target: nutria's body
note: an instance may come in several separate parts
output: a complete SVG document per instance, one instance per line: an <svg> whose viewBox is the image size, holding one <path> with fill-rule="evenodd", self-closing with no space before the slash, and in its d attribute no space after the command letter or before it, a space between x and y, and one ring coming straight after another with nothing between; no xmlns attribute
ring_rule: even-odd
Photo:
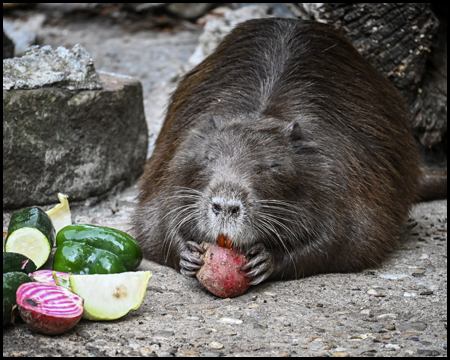
<svg viewBox="0 0 450 360"><path fill-rule="evenodd" d="M416 149L401 97L393 86L360 56L344 38L327 25L286 19L249 20L230 33L212 55L184 77L171 100L165 122L141 181L140 202L134 217L134 233L148 259L180 269L184 274L193 275L201 262L191 251L200 241L215 242L220 234L228 235L232 242L253 256L248 267L254 284L266 279L292 279L317 273L356 271L379 264L386 253L392 249L400 227L415 197L419 170Z"/></svg>

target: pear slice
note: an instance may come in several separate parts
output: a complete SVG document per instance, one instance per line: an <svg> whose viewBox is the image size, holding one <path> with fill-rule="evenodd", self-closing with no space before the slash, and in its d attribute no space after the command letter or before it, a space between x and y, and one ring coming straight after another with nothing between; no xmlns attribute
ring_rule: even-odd
<svg viewBox="0 0 450 360"><path fill-rule="evenodd" d="M129 311L138 309L141 304L144 297L149 280L152 276L151 271L139 271L135 272L127 272L116 274L106 274L72 275L69 276L70 286L73 292L74 292L84 299L84 309L83 318L90 320L114 320L126 315Z"/></svg>

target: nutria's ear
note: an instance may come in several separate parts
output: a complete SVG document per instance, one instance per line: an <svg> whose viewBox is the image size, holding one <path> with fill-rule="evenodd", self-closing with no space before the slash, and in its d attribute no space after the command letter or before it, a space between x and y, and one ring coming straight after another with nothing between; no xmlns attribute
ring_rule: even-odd
<svg viewBox="0 0 450 360"><path fill-rule="evenodd" d="M290 125L288 130L289 132L290 139L293 141L301 140L302 138L302 132L299 123L295 121L291 124Z"/></svg>
<svg viewBox="0 0 450 360"><path fill-rule="evenodd" d="M205 129L208 130L214 130L218 129L218 118L217 120L214 116L210 116L206 119L205 124Z"/></svg>

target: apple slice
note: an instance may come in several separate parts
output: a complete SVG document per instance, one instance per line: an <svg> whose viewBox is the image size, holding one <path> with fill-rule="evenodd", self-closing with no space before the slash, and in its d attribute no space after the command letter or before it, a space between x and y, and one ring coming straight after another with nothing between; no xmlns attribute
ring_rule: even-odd
<svg viewBox="0 0 450 360"><path fill-rule="evenodd" d="M70 286L73 292L74 292L84 299L84 309L83 318L90 320L114 320L126 315L129 311L138 309L141 304L146 292L147 285L152 275L150 271L139 271L135 272L127 272L116 274L105 274L69 275Z"/></svg>
<svg viewBox="0 0 450 360"><path fill-rule="evenodd" d="M59 192L57 195L60 203L50 210L46 211L47 214L50 218L52 222L55 229L56 234L64 227L72 224L71 215L68 199L68 195L63 194Z"/></svg>

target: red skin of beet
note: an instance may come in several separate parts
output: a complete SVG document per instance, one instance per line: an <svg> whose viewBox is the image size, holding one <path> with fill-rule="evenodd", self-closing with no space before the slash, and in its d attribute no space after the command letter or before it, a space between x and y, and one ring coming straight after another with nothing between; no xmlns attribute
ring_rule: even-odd
<svg viewBox="0 0 450 360"><path fill-rule="evenodd" d="M229 249L225 247L220 247L215 244L207 244L206 252L200 256L205 263L198 271L196 276L202 285L209 291L218 297L227 298L239 296L246 292L250 286L249 283L251 279L245 277L245 272L240 268L247 263L247 258L240 252L238 252L234 249Z"/></svg>
<svg viewBox="0 0 450 360"><path fill-rule="evenodd" d="M17 301L18 309L21 317L29 326L38 332L47 335L56 335L61 334L73 328L81 319L83 312L81 310L79 316L56 316L48 314L42 307L44 305L36 298L31 298L24 296L20 296L20 300ZM58 286L55 285L38 283L27 283L22 285L33 286L31 284L42 287L48 287L47 291L50 291ZM72 294L80 300L81 309L84 301L75 294ZM19 286L18 292L19 294L21 289Z"/></svg>
<svg viewBox="0 0 450 360"><path fill-rule="evenodd" d="M19 313L22 318L30 327L34 329L38 332L47 335L56 335L64 333L71 329L81 320L82 314L76 318L60 318L41 313L37 313L24 308L18 305Z"/></svg>

